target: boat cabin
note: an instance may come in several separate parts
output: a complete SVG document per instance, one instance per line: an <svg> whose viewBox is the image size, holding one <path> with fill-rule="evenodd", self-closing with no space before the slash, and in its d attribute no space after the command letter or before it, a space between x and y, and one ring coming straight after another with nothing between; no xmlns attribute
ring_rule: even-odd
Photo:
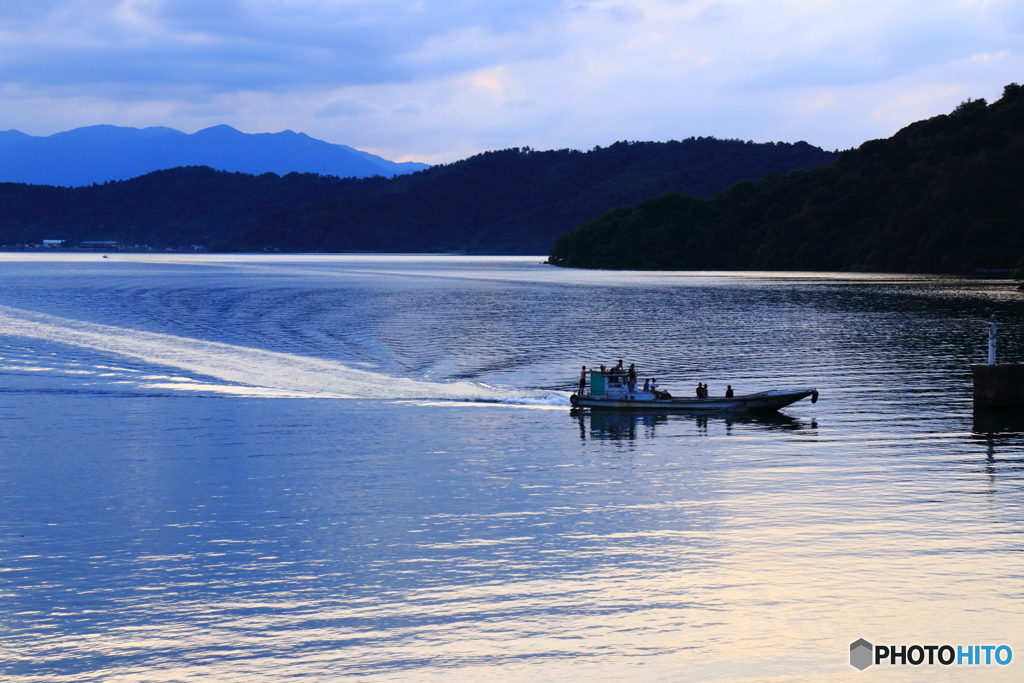
<svg viewBox="0 0 1024 683"><path fill-rule="evenodd" d="M590 370L590 379L589 396L611 399L630 400L651 400L655 398L654 392L643 392L642 385L636 386L630 392L628 371L617 372Z"/></svg>

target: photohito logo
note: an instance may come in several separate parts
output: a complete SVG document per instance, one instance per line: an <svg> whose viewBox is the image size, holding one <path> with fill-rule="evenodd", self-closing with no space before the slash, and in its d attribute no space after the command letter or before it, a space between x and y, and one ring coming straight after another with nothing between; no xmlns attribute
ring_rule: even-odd
<svg viewBox="0 0 1024 683"><path fill-rule="evenodd" d="M861 638L850 644L850 665L862 671L875 664L906 665L964 665L1009 665L1013 657L1012 649L1007 645L918 645L873 645L865 639Z"/></svg>
<svg viewBox="0 0 1024 683"><path fill-rule="evenodd" d="M873 644L862 638L850 644L850 664L859 670L863 671L873 663Z"/></svg>

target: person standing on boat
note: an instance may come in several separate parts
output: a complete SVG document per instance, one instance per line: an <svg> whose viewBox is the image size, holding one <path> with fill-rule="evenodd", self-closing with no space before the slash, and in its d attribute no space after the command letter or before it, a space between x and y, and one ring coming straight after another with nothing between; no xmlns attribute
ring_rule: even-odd
<svg viewBox="0 0 1024 683"><path fill-rule="evenodd" d="M630 392L634 392L636 384L638 374L636 369L635 364L630 364L628 372L628 383Z"/></svg>
<svg viewBox="0 0 1024 683"><path fill-rule="evenodd" d="M582 368L580 376L578 394L583 395L585 389L587 376L587 369L585 365Z"/></svg>
<svg viewBox="0 0 1024 683"><path fill-rule="evenodd" d="M699 399L704 397L703 394L703 384L699 382L696 388L696 397Z"/></svg>
<svg viewBox="0 0 1024 683"><path fill-rule="evenodd" d="M734 392L731 386L732 385L727 385L727 389L725 393L725 397L728 398L733 398L734 396Z"/></svg>

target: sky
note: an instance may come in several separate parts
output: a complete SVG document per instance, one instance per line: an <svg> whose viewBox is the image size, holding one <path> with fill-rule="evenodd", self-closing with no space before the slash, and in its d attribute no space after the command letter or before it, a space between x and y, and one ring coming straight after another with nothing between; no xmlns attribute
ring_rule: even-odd
<svg viewBox="0 0 1024 683"><path fill-rule="evenodd" d="M947 112L967 98L997 100L1005 84L1024 81L1024 2L1019 0L2 0L0 7L0 127L42 136L86 125L169 126L189 133L223 123L248 133L293 130L400 161L451 162L486 150L513 147L589 149L622 140L663 140L710 136L767 142L804 140L827 149L846 149L893 133L911 122Z"/></svg>

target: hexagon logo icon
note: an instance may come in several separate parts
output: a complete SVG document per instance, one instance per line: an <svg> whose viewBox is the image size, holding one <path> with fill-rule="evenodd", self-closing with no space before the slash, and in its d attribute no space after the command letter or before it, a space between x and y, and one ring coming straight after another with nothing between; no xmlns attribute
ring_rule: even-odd
<svg viewBox="0 0 1024 683"><path fill-rule="evenodd" d="M869 667L873 664L873 645L865 639L861 638L850 644L850 665L862 671Z"/></svg>

